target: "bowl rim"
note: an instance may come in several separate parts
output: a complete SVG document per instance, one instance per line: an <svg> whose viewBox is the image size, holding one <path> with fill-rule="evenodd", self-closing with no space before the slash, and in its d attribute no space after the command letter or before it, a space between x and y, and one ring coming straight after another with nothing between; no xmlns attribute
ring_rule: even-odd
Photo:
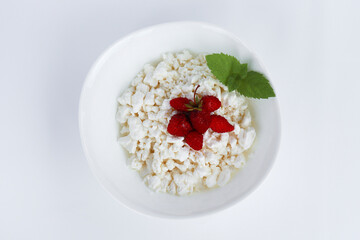
<svg viewBox="0 0 360 240"><path fill-rule="evenodd" d="M191 25L201 27L205 27L218 33L225 35L244 46L249 52L255 58L265 74L269 79L269 81L275 92L277 92L272 83L269 72L264 65L262 61L254 51L241 41L238 36L216 25L205 22L197 21L172 21L148 26L129 33L114 42L100 54L92 65L83 83L79 100L78 119L80 138L82 147L84 154L92 173L103 189L107 192L118 202L123 206L131 210L144 216L148 216L160 218L177 219L186 219L200 217L216 213L231 207L247 197L257 189L264 181L273 167L279 152L282 132L281 129L281 117L279 105L279 98L277 94L274 99L274 103L276 107L278 119L277 123L278 135L273 158L270 161L269 166L262 175L258 179L255 184L240 196L232 200L212 209L185 215L176 215L157 212L140 207L121 197L121 199L112 192L110 187L105 183L106 179L104 179L96 173L92 158L86 146L84 134L84 126L82 122L83 108L85 99L86 87L89 83L103 61L107 59L108 55L112 54L112 49L117 45L128 39L141 35L156 28L183 25Z"/></svg>

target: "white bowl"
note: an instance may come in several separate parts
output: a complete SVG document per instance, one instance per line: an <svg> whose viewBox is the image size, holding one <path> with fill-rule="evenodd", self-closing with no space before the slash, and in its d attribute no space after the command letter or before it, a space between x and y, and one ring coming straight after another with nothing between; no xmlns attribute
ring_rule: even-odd
<svg viewBox="0 0 360 240"><path fill-rule="evenodd" d="M155 193L148 189L142 181L138 173L128 167L126 154L117 142L118 130L118 124L115 119L117 107L117 97L127 88L134 77L142 68L145 63L160 59L162 53L169 52L176 52L185 49L198 53L217 53L222 52L235 56L242 62L248 63L250 69L261 72L269 76L257 57L234 35L217 27L208 24L196 22L174 22L149 27L131 34L118 41L104 52L95 63L91 69L84 84L80 100L79 114L80 134L85 154L93 173L105 189L126 206L138 212L154 216L169 217L186 217L202 215L221 210L238 202L255 189L264 179L273 164L279 146L280 134L280 117L278 103L276 98L265 100L248 100L257 133L257 137L253 147L253 152L244 168L237 173L228 184L223 187L182 197L161 193Z"/></svg>

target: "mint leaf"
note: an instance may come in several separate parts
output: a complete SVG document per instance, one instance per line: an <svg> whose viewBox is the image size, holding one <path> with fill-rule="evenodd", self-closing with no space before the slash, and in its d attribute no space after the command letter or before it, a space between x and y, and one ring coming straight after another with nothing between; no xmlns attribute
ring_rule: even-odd
<svg viewBox="0 0 360 240"><path fill-rule="evenodd" d="M243 78L245 78L247 73L247 64L240 64L240 63L235 57L221 53L219 54L214 54L208 55L206 56L207 64L211 71L216 77L219 80L224 84L226 85L228 81L230 76L236 75L240 75Z"/></svg>
<svg viewBox="0 0 360 240"><path fill-rule="evenodd" d="M227 86L229 91L237 90L239 81L239 76L235 74L233 74L229 76L227 81L226 86Z"/></svg>
<svg viewBox="0 0 360 240"><path fill-rule="evenodd" d="M275 97L275 94L268 80L263 74L254 71L250 71L249 73L248 71L246 78L240 80L238 79L237 91L243 95L247 97L256 98L258 99L263 98Z"/></svg>
<svg viewBox="0 0 360 240"><path fill-rule="evenodd" d="M247 74L248 70L247 66L249 65L246 63L245 64L241 64L241 68L239 72L239 74L241 78L245 78Z"/></svg>
<svg viewBox="0 0 360 240"><path fill-rule="evenodd" d="M247 64L241 64L235 57L221 53L219 54L215 54L207 55L206 58L208 67L218 80L228 87L229 91L237 91L241 94L247 97L254 98L264 98L275 97L275 94L269 82L263 74L253 71L248 72Z"/></svg>

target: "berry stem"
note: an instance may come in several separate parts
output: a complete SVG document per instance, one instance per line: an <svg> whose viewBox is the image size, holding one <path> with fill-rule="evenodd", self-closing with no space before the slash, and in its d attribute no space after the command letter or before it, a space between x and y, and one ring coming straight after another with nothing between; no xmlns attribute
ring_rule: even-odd
<svg viewBox="0 0 360 240"><path fill-rule="evenodd" d="M194 92L194 103L197 104L197 102L195 98L197 90L200 86L201 85L197 85L197 86Z"/></svg>

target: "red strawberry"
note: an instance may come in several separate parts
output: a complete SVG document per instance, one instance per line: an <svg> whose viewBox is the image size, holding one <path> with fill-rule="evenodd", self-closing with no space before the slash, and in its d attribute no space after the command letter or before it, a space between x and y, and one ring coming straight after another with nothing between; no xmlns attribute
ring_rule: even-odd
<svg viewBox="0 0 360 240"><path fill-rule="evenodd" d="M200 133L202 134L205 133L210 126L211 121L211 117L209 112L199 111L192 111L190 114L190 120L193 127L196 130Z"/></svg>
<svg viewBox="0 0 360 240"><path fill-rule="evenodd" d="M186 115L181 113L180 113L173 116L172 117L168 125L167 130L170 134L177 136L185 136L193 129Z"/></svg>
<svg viewBox="0 0 360 240"><path fill-rule="evenodd" d="M179 98L172 99L170 102L171 107L172 107L177 110L180 111L187 111L188 109L189 108L185 105L190 103L190 100L186 98L182 97L177 97Z"/></svg>
<svg viewBox="0 0 360 240"><path fill-rule="evenodd" d="M210 128L214 131L220 133L229 132L234 130L234 126L231 125L224 117L216 115L212 115L211 117L211 121Z"/></svg>
<svg viewBox="0 0 360 240"><path fill-rule="evenodd" d="M220 108L221 107L221 103L219 99L217 97L213 96L203 96L202 99L202 110L208 112L212 112Z"/></svg>
<svg viewBox="0 0 360 240"><path fill-rule="evenodd" d="M196 131L192 131L185 136L185 141L189 146L195 150L200 150L202 149L203 141L203 135L199 133Z"/></svg>

